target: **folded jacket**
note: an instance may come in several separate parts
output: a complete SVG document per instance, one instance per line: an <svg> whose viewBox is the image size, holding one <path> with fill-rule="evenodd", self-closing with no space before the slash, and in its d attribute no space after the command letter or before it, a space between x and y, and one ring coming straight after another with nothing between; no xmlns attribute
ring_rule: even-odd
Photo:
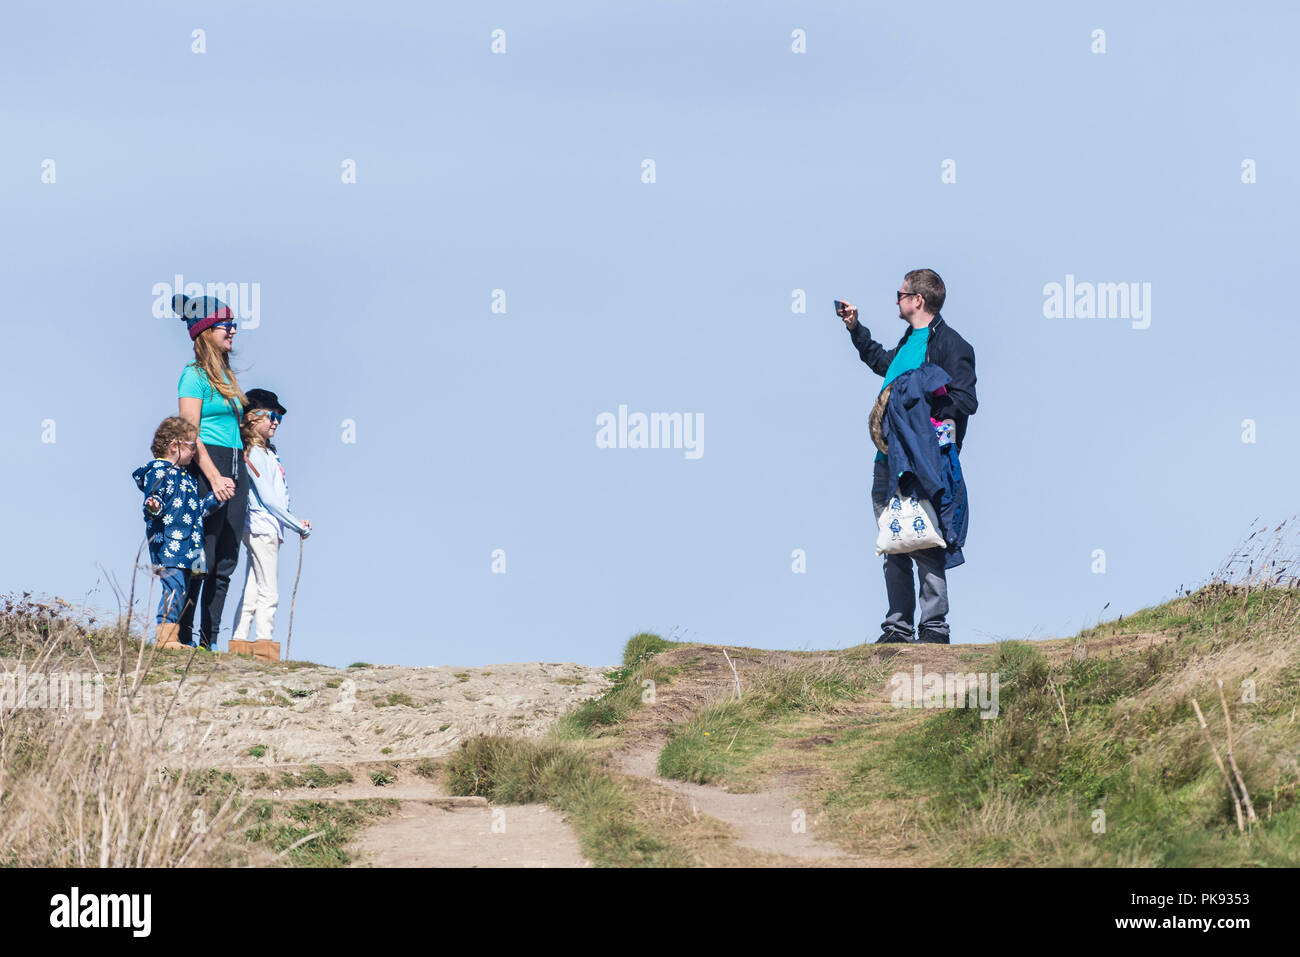
<svg viewBox="0 0 1300 957"><path fill-rule="evenodd" d="M881 425L888 446L889 496L898 494L900 481L905 482L907 491L929 499L935 510L947 547L944 567L954 567L964 562L961 549L965 542L968 519L968 503L956 445L939 446L931 420L930 395L945 387L950 380L948 373L934 363L925 363L896 377Z"/></svg>

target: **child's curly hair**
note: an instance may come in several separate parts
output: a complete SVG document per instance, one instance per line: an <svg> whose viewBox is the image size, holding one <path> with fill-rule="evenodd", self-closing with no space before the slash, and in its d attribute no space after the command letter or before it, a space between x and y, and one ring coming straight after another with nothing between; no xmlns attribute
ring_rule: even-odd
<svg viewBox="0 0 1300 957"><path fill-rule="evenodd" d="M188 441L197 436L198 430L191 422L181 417L173 416L163 420L158 427L152 440L151 451L155 458L164 458L172 442L177 441Z"/></svg>

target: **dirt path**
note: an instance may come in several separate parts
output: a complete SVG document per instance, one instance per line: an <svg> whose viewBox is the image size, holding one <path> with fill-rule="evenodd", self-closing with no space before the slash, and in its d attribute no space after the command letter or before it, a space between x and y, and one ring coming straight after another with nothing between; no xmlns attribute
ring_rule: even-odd
<svg viewBox="0 0 1300 957"><path fill-rule="evenodd" d="M492 806L486 798L448 795L436 780L413 773L407 767L386 762L350 766L328 765L323 769L332 774L350 772L353 780L327 787L279 789L264 787L253 793L280 801L348 801L362 799L398 800L400 806L393 814L373 820L348 846L355 867L588 867L575 835L560 813L541 804ZM384 767L397 779L380 788L368 776L372 769ZM277 766L273 772L302 774L306 766Z"/></svg>
<svg viewBox="0 0 1300 957"><path fill-rule="evenodd" d="M624 774L643 778L681 798L695 812L708 815L732 826L738 834L737 845L760 852L781 855L798 861L876 866L889 863L861 859L817 838L817 816L813 805L802 798L798 774L780 774L759 791L731 792L717 787L659 777L655 768L670 727L689 720L699 709L733 694L737 672L743 687L749 674L759 667L814 663L830 656L808 655L727 648L735 674L719 646L703 646L671 651L662 657L667 666L691 664L682 674L656 689L656 701L632 714L624 725L627 743L612 755L614 766Z"/></svg>
<svg viewBox="0 0 1300 957"><path fill-rule="evenodd" d="M559 812L540 804L493 806L483 797L457 798L440 794L438 788L430 783L426 797L405 797L398 811L365 829L349 849L356 855L355 867L590 867L582 855L576 837Z"/></svg>
<svg viewBox="0 0 1300 957"><path fill-rule="evenodd" d="M737 844L757 851L807 860L833 858L862 863L836 846L820 842L815 833L816 823L799 797L797 789L780 783L757 792L732 793L718 788L658 777L656 773L659 748L643 745L617 755L616 765L622 773L644 778L679 795L692 811L708 815L733 826L740 834Z"/></svg>
<svg viewBox="0 0 1300 957"><path fill-rule="evenodd" d="M486 800L478 807L406 800L397 813L366 829L352 848L358 855L357 866L390 867L509 867L530 868L587 866L572 832L559 813L546 806L536 804L489 807Z"/></svg>

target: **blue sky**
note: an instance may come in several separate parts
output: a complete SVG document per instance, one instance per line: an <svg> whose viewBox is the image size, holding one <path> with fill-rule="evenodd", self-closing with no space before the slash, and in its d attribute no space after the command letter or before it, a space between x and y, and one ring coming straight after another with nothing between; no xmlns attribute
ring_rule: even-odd
<svg viewBox="0 0 1300 957"><path fill-rule="evenodd" d="M0 586L113 607L101 567L125 579L143 531L131 470L146 460L153 428L176 409L176 382L191 350L182 322L151 315L157 282L258 282L261 320L236 338L241 385L274 389L290 411L277 438L297 513L313 520L294 617L294 656L330 663L481 664L506 660L614 662L625 637L645 628L704 641L774 648L836 648L875 638L887 609L869 502L872 450L864 422L881 381L860 362L830 301L847 297L887 347L904 331L891 295L909 268L934 267L949 287L943 315L976 349L979 403L962 454L972 505L966 564L948 574L954 641L1054 637L1161 600L1207 576L1258 518L1275 523L1294 511L1293 367L1300 342L1284 285L1294 266L1300 67L1289 48L1298 17L1287 5L747 3L373 4L242 3L31 4L7 13L0 49L5 125L0 166L4 290L5 520ZM619 408L703 417L703 451L597 448L596 416ZM1045 284L1150 283L1150 321L1044 317ZM277 635L283 641L298 547L285 542ZM807 573L791 572L793 550L805 550ZM506 314L491 312L494 289L506 291ZM192 30L205 30L206 53L192 53ZM493 30L505 30L506 53L491 53ZM805 30L807 53L791 52L794 30ZM1257 182L1242 183L1243 160L1254 159ZM505 551L506 574L492 573L493 550Z"/></svg>

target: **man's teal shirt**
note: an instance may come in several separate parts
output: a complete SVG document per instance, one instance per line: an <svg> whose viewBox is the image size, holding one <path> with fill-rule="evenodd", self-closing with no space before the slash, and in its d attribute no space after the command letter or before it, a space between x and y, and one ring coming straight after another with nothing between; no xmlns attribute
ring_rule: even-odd
<svg viewBox="0 0 1300 957"><path fill-rule="evenodd" d="M881 391L902 373L915 369L924 363L930 330L928 326L913 330L904 343L898 349L887 370L881 386ZM877 450L875 461L883 461L888 457Z"/></svg>

